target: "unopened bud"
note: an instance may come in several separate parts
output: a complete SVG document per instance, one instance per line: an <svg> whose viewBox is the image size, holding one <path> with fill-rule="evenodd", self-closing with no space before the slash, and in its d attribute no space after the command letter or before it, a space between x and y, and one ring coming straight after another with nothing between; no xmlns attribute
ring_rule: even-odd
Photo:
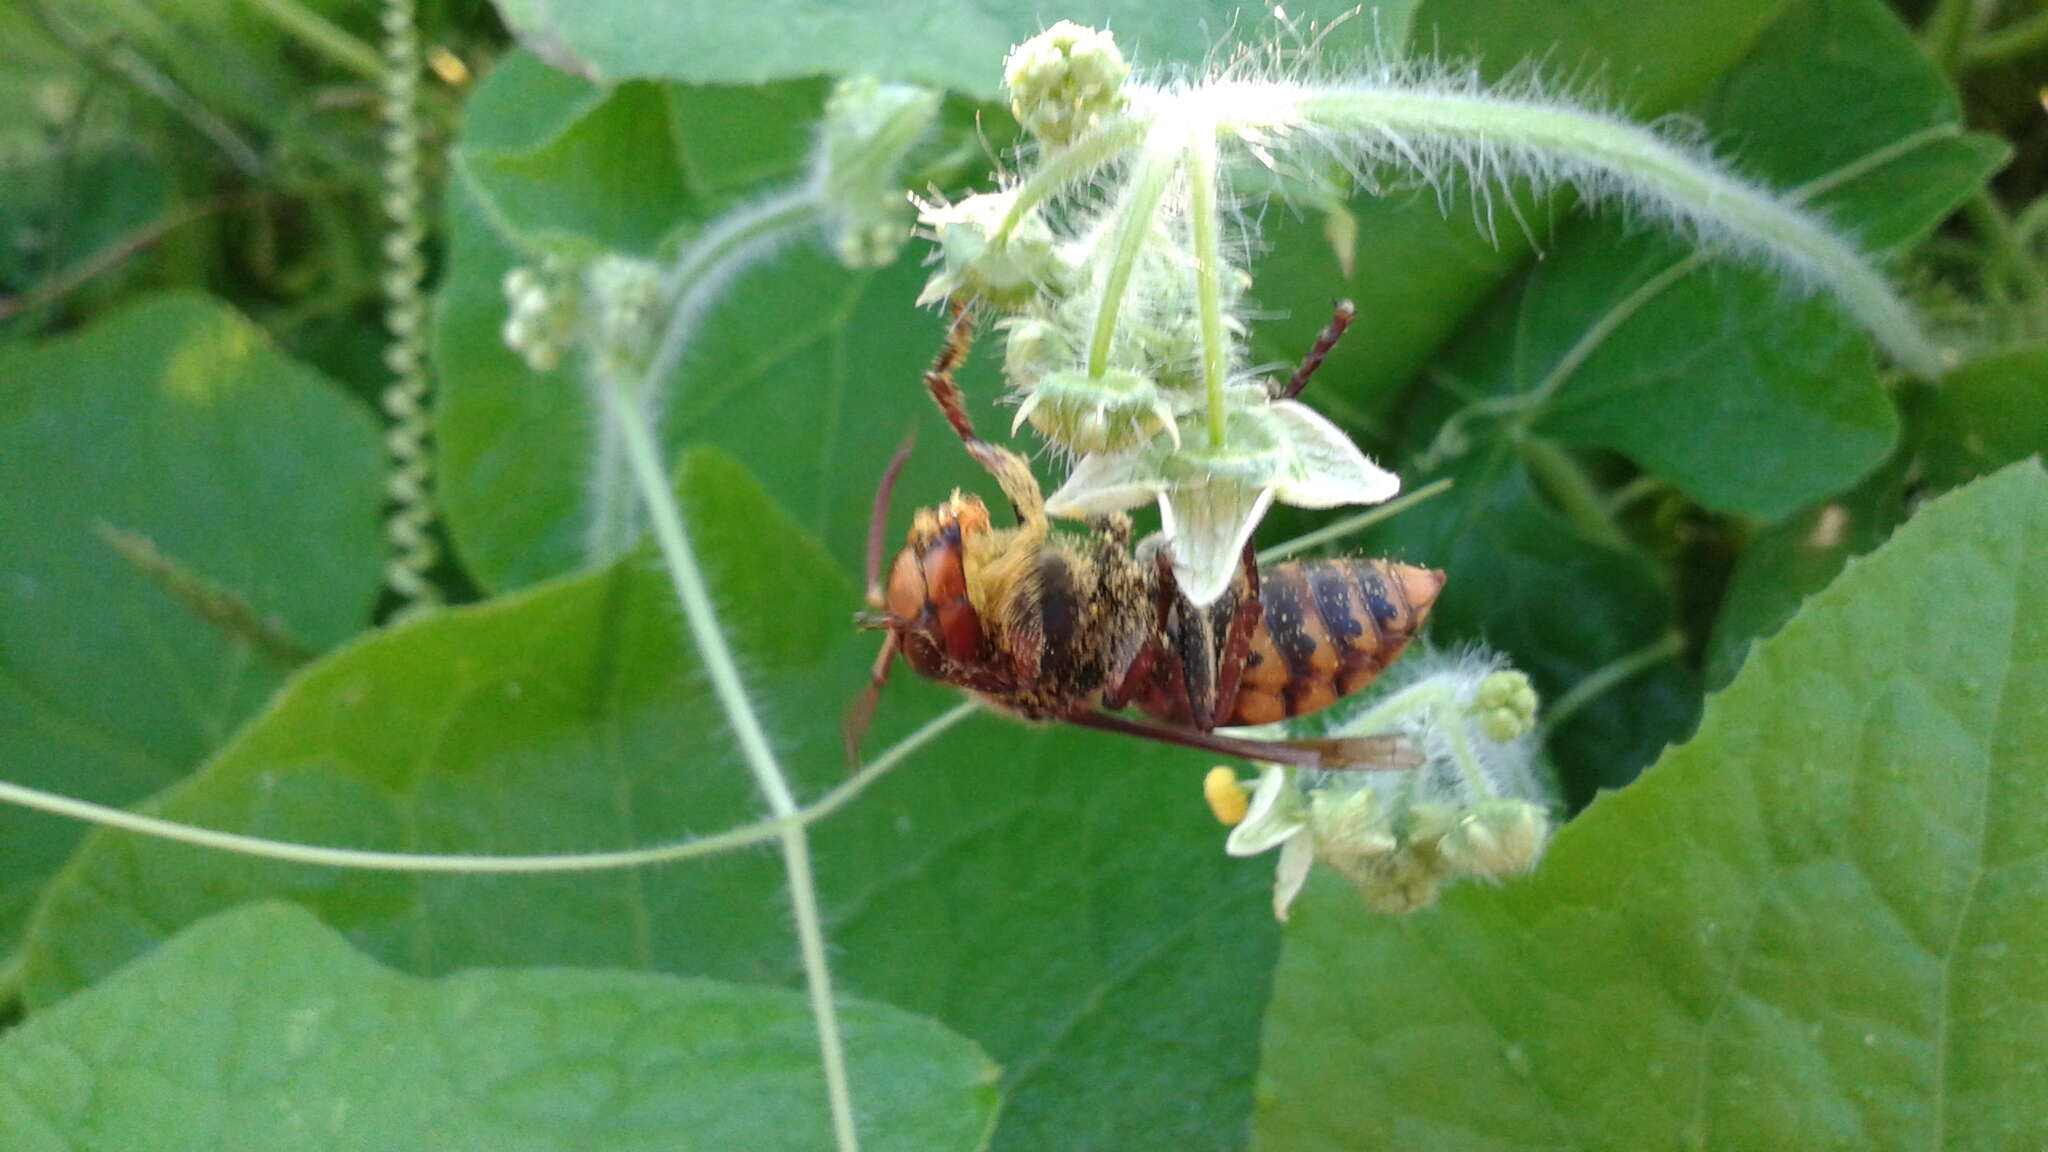
<svg viewBox="0 0 2048 1152"><path fill-rule="evenodd" d="M1509 669L1492 673L1481 680L1474 691L1472 711L1482 733L1494 743L1506 743L1525 734L1533 728L1538 706L1538 698L1527 676L1519 671Z"/></svg>
<svg viewBox="0 0 2048 1152"><path fill-rule="evenodd" d="M866 76L845 79L836 84L826 105L817 164L818 189L829 211L828 222L838 258L848 268L877 267L891 262L911 233L912 213L900 176L903 160L936 119L941 99L936 91L908 85L884 83Z"/></svg>
<svg viewBox="0 0 2048 1152"><path fill-rule="evenodd" d="M1496 801L1478 805L1466 814L1442 838L1439 849L1447 863L1462 872L1486 878L1497 878L1523 873L1535 864L1549 835L1549 818L1542 808L1522 801Z"/></svg>
<svg viewBox="0 0 2048 1152"><path fill-rule="evenodd" d="M1131 70L1109 33L1063 20L1013 48L1005 62L1005 82L1012 96L1011 109L1024 129L1048 145L1060 146L1123 107L1121 89Z"/></svg>

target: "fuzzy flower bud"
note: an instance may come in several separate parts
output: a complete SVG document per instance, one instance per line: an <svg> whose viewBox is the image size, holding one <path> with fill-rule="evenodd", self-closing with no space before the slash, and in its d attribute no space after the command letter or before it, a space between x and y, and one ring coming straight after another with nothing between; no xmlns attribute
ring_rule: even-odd
<svg viewBox="0 0 2048 1152"><path fill-rule="evenodd" d="M1471 876L1494 879L1523 873L1535 864L1549 836L1549 818L1542 808L1521 800L1500 800L1480 804L1461 814L1439 840L1438 851L1449 866Z"/></svg>
<svg viewBox="0 0 2048 1152"><path fill-rule="evenodd" d="M518 267L507 272L502 284L508 305L508 315L502 330L502 340L536 373L554 369L573 340L580 309L580 296L571 265L560 258L550 257L538 268Z"/></svg>
<svg viewBox="0 0 2048 1152"><path fill-rule="evenodd" d="M1037 216L1026 216L1000 243L994 238L1015 199L1011 192L975 194L952 205L921 205L920 220L935 232L941 251L941 268L930 280L917 300L920 305L943 300L986 301L1008 309L1030 301L1039 291L1063 282L1067 269L1050 228Z"/></svg>
<svg viewBox="0 0 2048 1152"><path fill-rule="evenodd" d="M1049 146L1061 146L1123 107L1122 87L1131 70L1109 33L1063 20L1014 48L1005 61L1005 83L1012 96L1011 109L1024 129Z"/></svg>
<svg viewBox="0 0 2048 1152"><path fill-rule="evenodd" d="M903 160L934 123L942 100L936 91L908 85L883 83L871 77L852 77L836 84L826 104L816 171L817 188L827 210L826 225L841 264L854 269L890 264L911 234L912 212L900 176Z"/></svg>
<svg viewBox="0 0 2048 1152"><path fill-rule="evenodd" d="M661 290L661 269L650 261L614 254L593 261L585 275L584 308L589 326L586 334L597 369L607 375L638 373L644 367L655 337Z"/></svg>
<svg viewBox="0 0 2048 1152"><path fill-rule="evenodd" d="M1506 669L1487 675L1475 688L1471 710L1483 734L1494 743L1505 743L1528 733L1534 726L1538 702L1533 686L1526 675L1516 670Z"/></svg>
<svg viewBox="0 0 2048 1152"><path fill-rule="evenodd" d="M1249 815L1232 832L1225 849L1234 856L1282 848L1275 890L1275 914L1283 919L1313 862L1326 865L1349 881L1366 905L1381 912L1407 913L1429 905L1445 885L1467 878L1495 881L1525 872L1538 860L1552 829L1546 798L1531 765L1536 742L1525 737L1533 715L1534 695L1523 676L1488 653L1422 653L1403 661L1387 679L1404 683L1363 703L1325 730L1325 735L1397 737L1417 766L1403 770L1311 772L1266 768L1252 797ZM1480 731L1489 717L1512 716L1521 730L1504 742Z"/></svg>
<svg viewBox="0 0 2048 1152"><path fill-rule="evenodd" d="M1317 858L1355 881L1373 872L1380 862L1400 846L1383 807L1371 788L1360 787L1346 795L1334 790L1320 790L1312 796L1309 811L1309 826L1314 836Z"/></svg>

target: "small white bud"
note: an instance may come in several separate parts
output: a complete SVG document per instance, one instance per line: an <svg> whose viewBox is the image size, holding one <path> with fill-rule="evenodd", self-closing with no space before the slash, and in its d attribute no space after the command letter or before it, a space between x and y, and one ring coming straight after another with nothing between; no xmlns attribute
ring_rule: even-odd
<svg viewBox="0 0 2048 1152"><path fill-rule="evenodd" d="M549 256L540 269L522 267L509 270L501 283L508 305L508 316L500 332L505 344L534 371L542 372L554 369L572 340L581 304L571 265L559 258Z"/></svg>
<svg viewBox="0 0 2048 1152"><path fill-rule="evenodd" d="M1131 71L1110 33L1063 20L1013 48L1005 62L1005 82L1012 96L1011 108L1021 125L1044 144L1058 147L1123 108L1122 86Z"/></svg>

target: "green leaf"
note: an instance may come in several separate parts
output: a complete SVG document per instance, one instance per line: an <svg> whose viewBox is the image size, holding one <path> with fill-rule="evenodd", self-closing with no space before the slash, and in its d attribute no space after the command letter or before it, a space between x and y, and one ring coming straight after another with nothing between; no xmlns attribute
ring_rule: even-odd
<svg viewBox="0 0 2048 1152"><path fill-rule="evenodd" d="M968 722L813 830L813 848L837 988L930 1015L981 1044L1006 1068L1000 1147L1231 1148L1243 1141L1257 1056L1257 1021L1277 943L1263 878L1228 863L1198 786L1209 757L1075 730L1035 729L990 716ZM167 818L305 842L441 852L562 852L649 844L753 820L761 807L656 566L642 557L369 636L304 672L204 770L148 805ZM236 857L96 832L41 907L28 953L27 996L39 1008L98 979L183 925L248 899L284 898L308 907L381 960L428 976L476 965L607 965L775 984L800 980L778 859L758 852L707 858L661 869L550 876L432 877L333 871ZM866 679L876 639L849 626L860 596L829 557L727 457L693 453L680 476L687 523L751 693L801 794L845 780L838 718ZM869 753L955 698L898 670Z"/></svg>
<svg viewBox="0 0 2048 1152"><path fill-rule="evenodd" d="M1928 484L1943 489L2048 449L2048 344L2035 344L1974 359L1951 371L1937 387L1929 390L1917 412L1916 437Z"/></svg>
<svg viewBox="0 0 2048 1152"><path fill-rule="evenodd" d="M1480 393L1519 393L1530 407L1524 419L1536 432L1572 443L1618 450L1708 507L1773 521L1844 487L1879 464L1897 437L1897 418L1878 380L1868 338L1827 299L1801 299L1769 273L1715 265L1686 242L1605 220L1572 228L1512 295L1484 313L1454 364L1462 380ZM2003 143L1964 133L1954 93L1879 0L1800 0L1696 108L1721 149L1745 171L1776 187L1802 189L1831 221L1875 250L1904 245L1926 234L2004 161Z"/></svg>
<svg viewBox="0 0 2048 1152"><path fill-rule="evenodd" d="M228 590L303 645L326 648L366 625L379 583L380 448L373 420L328 381L276 352L260 332L226 307L201 296L159 296L47 345L0 349L0 762L11 780L110 803L125 804L173 782L223 740L279 684L284 671L250 646L211 627L129 563L101 537L102 526L145 538L185 572ZM0 942L12 940L43 882L77 842L74 827L8 809L0 817L10 867L0 879Z"/></svg>
<svg viewBox="0 0 2048 1152"><path fill-rule="evenodd" d="M31 293L76 270L148 226L164 212L167 195L167 173L145 153L131 146L109 145L84 155L39 157L12 165L5 186L0 188L0 216L12 221L18 230L13 242L0 249L0 283L22 294ZM12 316L16 301L10 300L2 315ZM104 293L104 281L93 288Z"/></svg>
<svg viewBox="0 0 2048 1152"><path fill-rule="evenodd" d="M0 1040L0 1126L18 1152L140 1149L459 1150L819 1149L831 1143L815 1037L804 996L780 989L620 972L474 970L431 981L399 974L363 956L309 914L285 904L230 910L184 930L149 956ZM973 1044L925 1019L882 1005L845 1000L841 1010L864 1138L877 1148L955 1150L983 1147L996 1110L995 1069Z"/></svg>
<svg viewBox="0 0 2048 1152"><path fill-rule="evenodd" d="M496 0L497 9L524 46L563 71L605 84L636 78L666 79L696 84L757 85L822 74L866 75L942 88L987 101L999 97L1001 63L1011 48L1062 17L1114 31L1126 55L1141 50L1145 64L1202 64L1226 29L1246 39L1284 30L1220 0L1164 7L1135 0L1101 0L1089 6L1049 15L1027 7L973 9L919 7L876 1L775 0L747 5L666 5L652 10L638 0L588 0L570 6L538 0ZM1376 11L1385 10L1382 27L1398 28L1414 0L1379 0L1339 25L1325 45L1339 57L1358 54L1374 44ZM1291 6L1296 21L1330 20L1348 7L1326 3Z"/></svg>
<svg viewBox="0 0 2048 1152"><path fill-rule="evenodd" d="M1462 889L1433 911L1401 920L1369 917L1340 885L1317 884L1290 924L1265 1037L1256 1145L1302 1152L1325 1148L2028 1148L2048 1140L2048 926L2039 913L2048 891L2048 712L2048 473L2024 463L1933 503L1758 646L1730 688L1709 702L1697 736L1624 791L1604 797L1564 830L1534 878L1499 889Z"/></svg>
<svg viewBox="0 0 2048 1152"><path fill-rule="evenodd" d="M1717 687L1731 679L1752 639L1770 634L1791 616L1803 598L1827 584L1850 558L1876 548L1907 514L1909 475L1919 495L1940 492L2044 450L2048 442L2048 345L1999 352L1964 363L1935 384L1905 394L1909 443L1887 465L1840 497L1754 532L1742 551L1715 622L1707 656L1707 683Z"/></svg>
<svg viewBox="0 0 2048 1152"><path fill-rule="evenodd" d="M1906 517L1903 480L1907 456L1901 453L1879 471L1839 497L1753 532L1744 546L1715 617L1705 660L1705 681L1714 690L1726 685L1734 676L1754 640L1772 634L1791 618L1805 598L1829 584L1851 558L1876 548Z"/></svg>

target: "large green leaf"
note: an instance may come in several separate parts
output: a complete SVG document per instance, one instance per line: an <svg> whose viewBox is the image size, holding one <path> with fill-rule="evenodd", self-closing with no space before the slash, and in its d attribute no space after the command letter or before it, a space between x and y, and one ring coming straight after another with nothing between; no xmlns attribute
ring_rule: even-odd
<svg viewBox="0 0 2048 1152"><path fill-rule="evenodd" d="M48 345L0 350L0 763L9 779L111 803L129 803L174 781L222 741L278 684L284 673L250 646L218 632L124 561L100 535L101 526L144 537L184 570L239 596L301 643L322 649L365 626L379 582L380 450L372 418L325 379L277 353L258 330L224 306L193 294L158 297ZM71 826L9 810L0 814L8 867L0 879L0 941L11 942L40 886L78 840Z"/></svg>
<svg viewBox="0 0 2048 1152"><path fill-rule="evenodd" d="M1370 917L1339 885L1316 885L1290 925L1266 1031L1256 1143L1277 1149L1466 1148L2036 1148L2048 1135L2048 922L2040 914L2048 883L2048 635L2048 473L2024 463L1931 504L1755 650L1732 685L1709 703L1698 735L1626 790L1603 798L1563 831L1533 880L1454 894L1435 911L1400 920Z"/></svg>
<svg viewBox="0 0 2048 1152"><path fill-rule="evenodd" d="M1291 19L1218 1L1164 7L1135 0L1103 0L1058 12L948 4L912 6L874 0L855 3L781 0L738 6L702 3L667 4L651 10L638 0L588 0L568 5L539 0L496 0L496 6L524 45L562 70L603 83L646 77L700 84L755 85L823 74L866 75L948 89L988 101L998 96L1002 61L1011 47L1062 17L1114 30L1126 53L1141 52L1145 64L1202 64L1226 29L1242 38L1293 37L1304 42L1315 32L1305 21L1352 12L1325 41L1328 50L1346 56L1368 49L1378 30L1398 29L1415 0L1376 0L1363 6L1320 3L1293 6Z"/></svg>
<svg viewBox="0 0 2048 1152"><path fill-rule="evenodd" d="M1230 1148L1244 1139L1265 977L1277 947L1261 877L1229 865L1197 789L1205 757L1078 731L1035 730L992 716L967 723L816 829L814 848L835 975L843 989L928 1014L981 1043L1007 1070L1000 1147ZM194 778L149 805L175 819L310 842L435 851L535 853L642 844L741 823L760 808L658 569L637 555L606 571L569 578L369 637L300 674L256 722ZM768 983L800 979L776 857L732 854L655 870L541 877L421 877L341 872L251 860L96 832L40 908L29 953L28 996L38 1008L93 981L188 923L250 898L281 897L307 906L380 959L424 975L484 964L609 965ZM865 679L874 639L849 627L859 595L828 558L727 459L695 455L681 477L691 535L775 746L804 793L844 779L838 715ZM952 696L911 682L893 684L874 749Z"/></svg>
<svg viewBox="0 0 2048 1152"><path fill-rule="evenodd" d="M0 1040L0 1127L12 1152L261 1149L437 1152L820 1149L831 1142L816 1040L805 998L787 990L645 974L562 970L469 971L430 982L400 974L364 957L306 912L283 904L230 910L182 931L153 954ZM983 1146L996 1111L995 1069L973 1044L928 1020L881 1005L845 1000L840 1005L863 1137L875 1147L959 1152Z"/></svg>
<svg viewBox="0 0 2048 1152"><path fill-rule="evenodd" d="M2030 346L1990 354L1959 365L1936 383L1906 394L1907 435L1899 453L1885 466L1841 496L1754 532L1742 551L1715 621L1707 656L1708 684L1718 686L1730 680L1751 640L1771 633L1792 615L1804 597L1826 585L1850 558L1876 548L1907 514L1909 476L1921 496L1939 492L2048 449L2048 345Z"/></svg>
<svg viewBox="0 0 2048 1152"><path fill-rule="evenodd" d="M1896 438L1897 419L1878 381L1868 339L1829 300L1804 299L1769 274L1713 264L1683 241L1606 220L1573 227L1518 288L1480 317L1456 362L1462 380L1483 394L1517 393L1529 398L1528 426L1567 442L1619 450L1709 507L1774 520L1847 485L1881 461ZM1777 187L1807 189L1816 210L1875 250L1894 248L1923 236L1997 168L2006 152L2001 142L1963 133L1960 108L1946 82L1879 0L1800 0L1696 108L1700 118L1742 170Z"/></svg>

